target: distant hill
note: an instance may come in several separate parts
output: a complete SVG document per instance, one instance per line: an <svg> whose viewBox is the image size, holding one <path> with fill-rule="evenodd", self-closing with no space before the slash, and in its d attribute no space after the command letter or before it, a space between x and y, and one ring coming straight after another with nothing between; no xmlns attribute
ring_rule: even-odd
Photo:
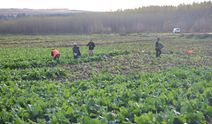
<svg viewBox="0 0 212 124"><path fill-rule="evenodd" d="M76 10L60 9L35 10L31 9L0 9L0 34L54 34L65 33L80 34L103 33L116 33L125 34L135 32L172 32L173 28L180 28L182 33L203 33L212 32L212 2L203 2L201 3L195 3L187 5L183 4L178 6L152 6L133 9L125 10L121 10L113 12L93 12Z"/></svg>
<svg viewBox="0 0 212 124"><path fill-rule="evenodd" d="M11 19L19 17L30 16L48 16L65 15L70 15L76 13L81 13L90 12L88 11L77 10L61 9L0 9L0 19Z"/></svg>

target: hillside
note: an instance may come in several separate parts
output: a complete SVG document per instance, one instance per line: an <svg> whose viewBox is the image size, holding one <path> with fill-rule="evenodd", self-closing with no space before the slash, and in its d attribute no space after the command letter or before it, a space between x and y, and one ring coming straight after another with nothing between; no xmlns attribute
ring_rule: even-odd
<svg viewBox="0 0 212 124"><path fill-rule="evenodd" d="M87 11L76 10L62 9L0 9L0 19L12 19L20 17L31 16L51 16L55 15L53 16L61 15L65 16L66 15L70 15L74 13L78 13L89 12Z"/></svg>

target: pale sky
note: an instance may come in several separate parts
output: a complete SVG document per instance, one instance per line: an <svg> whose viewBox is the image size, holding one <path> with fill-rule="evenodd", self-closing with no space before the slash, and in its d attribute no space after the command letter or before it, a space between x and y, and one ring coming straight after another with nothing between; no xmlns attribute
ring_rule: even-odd
<svg viewBox="0 0 212 124"><path fill-rule="evenodd" d="M64 8L72 10L79 10L98 11L112 11L120 9L129 9L136 8L144 6L155 5L176 5L174 6L181 4L190 4L194 2L199 2L208 1L212 1L210 0L0 0L0 8L20 8L39 9L49 9Z"/></svg>

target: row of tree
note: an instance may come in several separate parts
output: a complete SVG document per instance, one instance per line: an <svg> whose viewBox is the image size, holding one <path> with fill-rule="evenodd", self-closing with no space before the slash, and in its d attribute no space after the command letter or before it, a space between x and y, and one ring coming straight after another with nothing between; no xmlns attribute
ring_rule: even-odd
<svg viewBox="0 0 212 124"><path fill-rule="evenodd" d="M36 16L24 17L15 19L7 20L0 20L0 34L42 34L69 33L78 34L101 33L120 33L143 32L171 32L174 27L180 27L182 32L212 32L212 2L203 2L201 3L194 3L191 5L180 5L176 7L172 6L152 6L126 10L121 10L114 12L90 12L78 13L67 16Z"/></svg>

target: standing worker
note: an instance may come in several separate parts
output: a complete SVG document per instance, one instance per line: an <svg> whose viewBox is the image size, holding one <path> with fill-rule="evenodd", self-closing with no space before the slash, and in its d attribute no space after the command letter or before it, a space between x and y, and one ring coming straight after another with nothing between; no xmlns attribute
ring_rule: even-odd
<svg viewBox="0 0 212 124"><path fill-rule="evenodd" d="M74 43L74 45L72 49L73 49L73 53L74 59L78 59L81 55L79 48L77 45L77 43Z"/></svg>
<svg viewBox="0 0 212 124"><path fill-rule="evenodd" d="M59 59L60 55L59 51L54 48L51 48L51 55L53 60L57 61L57 63L59 63Z"/></svg>
<svg viewBox="0 0 212 124"><path fill-rule="evenodd" d="M93 52L95 45L93 41L92 40L87 44L88 48L89 46L88 55L91 56L94 54Z"/></svg>
<svg viewBox="0 0 212 124"><path fill-rule="evenodd" d="M156 57L160 57L161 53L161 50L164 46L159 42L160 40L160 38L157 38L157 40L155 44L156 56Z"/></svg>

